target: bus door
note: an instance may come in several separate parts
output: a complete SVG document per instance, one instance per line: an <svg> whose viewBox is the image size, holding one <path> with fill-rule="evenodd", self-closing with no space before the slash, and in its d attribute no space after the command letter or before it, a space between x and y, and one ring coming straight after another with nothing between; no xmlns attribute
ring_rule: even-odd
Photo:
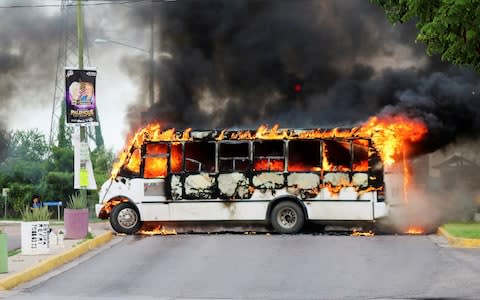
<svg viewBox="0 0 480 300"><path fill-rule="evenodd" d="M143 170L144 186L143 188L144 192L143 202L159 202L166 201L165 179L168 173L169 165L169 143L148 143L143 146L143 162L142 166Z"/></svg>

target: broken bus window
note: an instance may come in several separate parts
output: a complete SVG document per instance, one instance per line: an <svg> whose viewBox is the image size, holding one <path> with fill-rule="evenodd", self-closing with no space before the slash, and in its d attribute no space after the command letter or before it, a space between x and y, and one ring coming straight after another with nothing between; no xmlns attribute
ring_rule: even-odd
<svg viewBox="0 0 480 300"><path fill-rule="evenodd" d="M245 142L239 143L220 143L219 148L219 167L220 171L245 171L249 169L249 143Z"/></svg>
<svg viewBox="0 0 480 300"><path fill-rule="evenodd" d="M352 141L353 149L353 158L352 165L353 171L362 172L367 172L368 170L368 158L369 142L368 140L360 139L356 139Z"/></svg>
<svg viewBox="0 0 480 300"><path fill-rule="evenodd" d="M171 172L174 173L180 173L183 169L183 148L181 143L177 143L173 142L175 143L171 143L170 158L170 164Z"/></svg>
<svg viewBox="0 0 480 300"><path fill-rule="evenodd" d="M185 145L185 171L190 172L215 172L215 144L211 142L186 142Z"/></svg>
<svg viewBox="0 0 480 300"><path fill-rule="evenodd" d="M350 171L351 157L351 151L350 142L331 140L325 140L323 143L323 160L322 164L325 171L333 171L346 172Z"/></svg>
<svg viewBox="0 0 480 300"><path fill-rule="evenodd" d="M284 171L284 140L277 141L267 140L259 140L254 142L254 171Z"/></svg>
<svg viewBox="0 0 480 300"><path fill-rule="evenodd" d="M146 145L145 161L144 166L144 178L159 178L167 176L168 154L168 145L163 143L153 143Z"/></svg>
<svg viewBox="0 0 480 300"><path fill-rule="evenodd" d="M292 172L299 171L321 171L320 148L320 141L313 140L299 140L295 141L293 140L288 142L288 171Z"/></svg>

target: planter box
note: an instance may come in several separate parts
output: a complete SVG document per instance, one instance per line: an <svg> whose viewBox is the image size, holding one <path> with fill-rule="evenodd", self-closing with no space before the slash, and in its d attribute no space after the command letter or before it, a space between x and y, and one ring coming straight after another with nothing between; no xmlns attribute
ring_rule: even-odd
<svg viewBox="0 0 480 300"><path fill-rule="evenodd" d="M31 255L46 254L50 253L49 236L50 230L49 221L37 221L35 222L21 222L21 250L22 254L27 255Z"/></svg>
<svg viewBox="0 0 480 300"><path fill-rule="evenodd" d="M64 209L64 219L65 235L65 239L82 239L86 237L88 232L88 227L89 215L88 208L83 209Z"/></svg>
<svg viewBox="0 0 480 300"><path fill-rule="evenodd" d="M6 233L0 233L0 273L7 273L8 271L8 238Z"/></svg>

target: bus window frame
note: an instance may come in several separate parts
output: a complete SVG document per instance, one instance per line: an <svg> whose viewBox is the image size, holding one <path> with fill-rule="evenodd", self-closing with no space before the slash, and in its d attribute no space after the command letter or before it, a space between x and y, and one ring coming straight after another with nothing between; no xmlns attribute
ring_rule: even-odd
<svg viewBox="0 0 480 300"><path fill-rule="evenodd" d="M188 141L184 142L182 147L183 163L183 174L197 174L204 173L213 174L217 173L218 167L217 168L218 161L217 163L218 150L217 141L213 140L212 141L208 140L209 141ZM202 165L206 165L201 162L195 159L193 159L189 157L188 158L186 152L187 146L190 144L213 144L213 158L212 162L213 164L213 171L207 170L203 171L201 168ZM198 168L199 169L194 171L190 170L187 170L187 161L195 163L199 163ZM180 173L175 173L178 174Z"/></svg>
<svg viewBox="0 0 480 300"><path fill-rule="evenodd" d="M142 145L141 150L141 163L140 170L141 178L148 179L166 179L169 175L171 172L170 167L170 160L171 142L165 141L160 141L158 142L146 142ZM165 176L149 177L145 177L146 158L166 158L167 162L167 167ZM161 153L150 155L147 151L148 145L156 145L159 144L165 144L167 147L166 153Z"/></svg>
<svg viewBox="0 0 480 300"><path fill-rule="evenodd" d="M322 172L326 172L335 173L337 172L342 173L347 173L351 174L353 171L353 165L352 167L353 159L353 155L352 142L350 138L330 138L326 139L321 139L321 150L322 168ZM335 169L335 165L334 166L332 162L329 162L332 166L332 170L325 170L323 164L323 162L325 154L327 145L328 142L343 143L348 143L349 158L348 169L346 170L341 170ZM336 166L343 166L337 164ZM328 162L328 157L327 156L327 160Z"/></svg>
<svg viewBox="0 0 480 300"><path fill-rule="evenodd" d="M232 141L228 140L226 141L222 141L218 142L217 158L218 166L218 174L233 172L248 172L252 171L252 162L251 158L252 148L252 143L246 140L240 140ZM222 145L226 144L235 145L247 144L247 156L221 156L220 154ZM221 169L221 161L232 161L232 168L227 170ZM247 168L243 170L236 169L236 160L241 162L246 161L247 163Z"/></svg>
<svg viewBox="0 0 480 300"><path fill-rule="evenodd" d="M251 169L250 167L251 172L259 173L264 172L288 172L286 168L287 166L287 143L285 139L279 140L273 140L257 139L252 141L251 150L252 156L251 165ZM282 156L276 156L272 155L268 156L256 156L255 154L256 144L263 142L276 143L274 142L282 143ZM268 170L255 170L255 164L257 160L268 160ZM279 171L271 170L271 160L283 160L283 170Z"/></svg>
<svg viewBox="0 0 480 300"><path fill-rule="evenodd" d="M287 163L286 164L286 169L288 173L297 173L295 172L302 173L309 172L318 173L322 172L323 168L322 164L323 154L323 149L322 142L323 144L323 139L322 139L316 138L318 139L300 139L288 140L286 144L287 144L286 151L287 152L286 159ZM290 162L290 143L296 143L299 142L318 142L319 151L318 156L318 162L319 166L313 166L319 168L319 170L307 170L293 171L289 170Z"/></svg>

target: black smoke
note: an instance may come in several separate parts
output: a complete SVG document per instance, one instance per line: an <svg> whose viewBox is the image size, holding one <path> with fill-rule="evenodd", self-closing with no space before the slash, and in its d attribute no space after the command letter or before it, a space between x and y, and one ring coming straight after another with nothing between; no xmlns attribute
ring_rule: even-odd
<svg viewBox="0 0 480 300"><path fill-rule="evenodd" d="M62 23L59 14L51 14L44 9L25 8L0 8L0 66L0 162L6 155L5 151L8 140L7 129L12 118L16 116L14 112L44 107L52 104L55 75ZM40 122L50 122L50 114Z"/></svg>
<svg viewBox="0 0 480 300"><path fill-rule="evenodd" d="M180 0L175 2L154 1L153 6L140 6L132 10L131 22L149 29L152 12L157 34L155 73L157 92L154 103L141 116L141 123L157 121L176 128L192 127L200 128L247 127L254 128L263 123L278 123L285 127L326 127L355 125L374 115L405 115L425 121L429 129L429 135L420 146L420 152L429 152L453 141L460 136L477 136L480 129L478 95L480 89L478 75L469 70L460 69L441 62L436 58L427 57L423 45L415 42L416 30L414 24L391 26L381 9L368 1L264 0L232 0L228 1L212 0L200 1ZM148 66L146 61L143 69L135 68L144 76L141 103L145 103L148 92ZM292 92L292 87L300 83L301 92ZM159 55L166 52L172 56Z"/></svg>

